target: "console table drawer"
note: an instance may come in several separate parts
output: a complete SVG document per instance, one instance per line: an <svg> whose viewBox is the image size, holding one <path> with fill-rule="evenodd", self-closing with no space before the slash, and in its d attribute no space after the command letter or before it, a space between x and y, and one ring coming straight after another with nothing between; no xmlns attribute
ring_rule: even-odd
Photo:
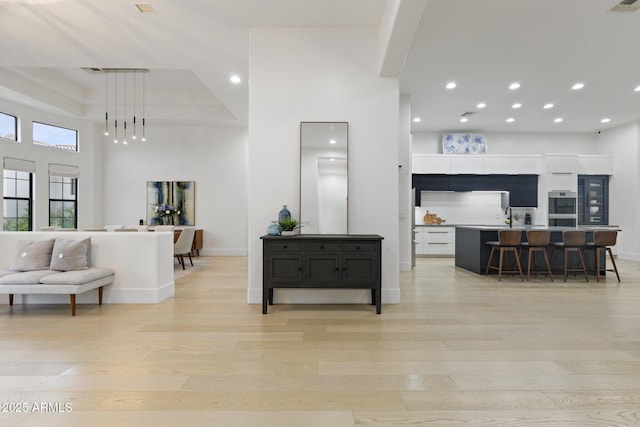
<svg viewBox="0 0 640 427"><path fill-rule="evenodd" d="M342 251L347 252L376 252L379 244L375 243L365 242L351 242L349 243L343 243L342 247Z"/></svg>
<svg viewBox="0 0 640 427"><path fill-rule="evenodd" d="M316 242L309 243L304 243L304 251L315 252L335 252L340 249L339 244L334 243Z"/></svg>
<svg viewBox="0 0 640 427"><path fill-rule="evenodd" d="M284 242L268 242L264 247L270 251L279 252L300 252L302 249L302 244L298 242L282 241Z"/></svg>

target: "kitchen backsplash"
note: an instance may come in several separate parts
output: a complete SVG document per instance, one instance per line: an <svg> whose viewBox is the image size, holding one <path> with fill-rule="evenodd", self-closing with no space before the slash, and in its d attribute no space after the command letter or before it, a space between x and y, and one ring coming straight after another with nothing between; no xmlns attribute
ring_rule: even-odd
<svg viewBox="0 0 640 427"><path fill-rule="evenodd" d="M461 224L472 225L504 225L506 216L501 206L501 192L432 192L426 191L421 194L421 207L415 207L415 224L424 225L424 217L427 211L444 220L443 225L457 225ZM513 213L521 213L520 223L524 223L525 212L531 212L533 209L521 208L513 208Z"/></svg>

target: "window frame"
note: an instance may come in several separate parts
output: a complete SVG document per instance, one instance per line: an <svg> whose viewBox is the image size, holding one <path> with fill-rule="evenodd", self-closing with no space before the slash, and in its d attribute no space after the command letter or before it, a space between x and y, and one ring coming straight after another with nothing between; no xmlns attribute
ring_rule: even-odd
<svg viewBox="0 0 640 427"><path fill-rule="evenodd" d="M78 177L63 176L54 174L50 174L48 179L49 185L48 189L49 195L49 207L48 220L49 226L64 228L77 228L78 220ZM70 219L64 215L65 206L70 203L73 203L73 223L70 227L65 226L65 220ZM60 184L62 187L62 198L52 198L52 184ZM62 203L62 216L52 216L52 203ZM70 185L71 189L70 193L75 197L72 199L64 199L65 192L64 189L66 185ZM55 225L52 220L54 218L59 219L60 223ZM52 182L52 178L58 178L62 181ZM72 181L70 182L65 182L66 178Z"/></svg>
<svg viewBox="0 0 640 427"><path fill-rule="evenodd" d="M54 149L67 152L79 152L79 131L76 129L69 128L62 126L54 125L47 123L37 121L33 120L32 123L32 144L38 146ZM59 146L53 145L43 141L36 142L34 135L35 135L35 128L34 130L36 124L53 128L62 129L74 132L75 134L75 146L71 149L62 148ZM72 147L71 144L67 146Z"/></svg>
<svg viewBox="0 0 640 427"><path fill-rule="evenodd" d="M28 172L10 169L3 169L3 189L5 185L5 180L10 179L15 182L16 190L17 195L17 186L19 179L17 176L10 178L4 176L4 172L11 171L15 173L20 172L27 173L29 176L29 198L14 196L16 197L7 196L3 193L3 212L4 214L5 201L14 201L17 203L20 201L27 201L28 205L28 226L27 230L20 230L17 226L21 217L15 218L16 222L16 229L8 229L6 226L7 217L3 217L3 231L33 231L33 188L34 176L33 172Z"/></svg>
<svg viewBox="0 0 640 427"><path fill-rule="evenodd" d="M0 110L0 114L14 119L14 139L7 138L1 135L0 134L0 138L11 141L15 142L19 142L18 135L18 128L19 130L18 121L18 117L11 114L6 113Z"/></svg>

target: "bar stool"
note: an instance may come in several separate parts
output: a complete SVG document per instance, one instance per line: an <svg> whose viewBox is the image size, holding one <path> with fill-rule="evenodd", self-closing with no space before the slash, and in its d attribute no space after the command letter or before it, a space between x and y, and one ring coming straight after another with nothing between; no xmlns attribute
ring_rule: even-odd
<svg viewBox="0 0 640 427"><path fill-rule="evenodd" d="M527 281L529 281L531 272L531 262L533 257L534 270L534 274L541 273L548 275L548 276L553 283L553 277L550 262L546 250L550 243L550 231L546 230L528 230L526 234L527 236L527 242L523 242L522 246L527 252ZM541 252L545 262L546 270L537 270L536 254Z"/></svg>
<svg viewBox="0 0 640 427"><path fill-rule="evenodd" d="M557 248L563 250L564 259L563 270L565 283L567 280L568 272L583 272L584 275L587 282L589 281L587 274L586 267L584 262L583 251L585 247L586 239L586 233L582 230L564 230L562 234L563 236L563 241L554 243L554 248L552 252L551 259L552 260ZM569 268L568 264L568 260L570 252L576 252L578 256L578 265L574 268Z"/></svg>
<svg viewBox="0 0 640 427"><path fill-rule="evenodd" d="M498 270L498 280L501 281L502 273L519 273L522 281L524 281L524 279L519 258L518 248L519 248L521 244L522 234L521 230L498 230L498 241L489 241L485 243L491 246L491 250L490 255L484 276L487 276L490 269ZM517 270L503 270L503 265L504 255L506 254L508 262L508 254L513 253L515 259ZM498 267L492 266L492 258L497 247L499 250L499 263Z"/></svg>
<svg viewBox="0 0 640 427"><path fill-rule="evenodd" d="M598 282L600 279L600 255L602 251L606 251L605 256L608 251L613 267L613 269L606 269L606 271L616 272L618 282L620 282L620 278L611 248L611 247L616 245L617 235L617 230L597 230L593 232L594 241L586 244L586 249L593 249L595 252L595 275Z"/></svg>

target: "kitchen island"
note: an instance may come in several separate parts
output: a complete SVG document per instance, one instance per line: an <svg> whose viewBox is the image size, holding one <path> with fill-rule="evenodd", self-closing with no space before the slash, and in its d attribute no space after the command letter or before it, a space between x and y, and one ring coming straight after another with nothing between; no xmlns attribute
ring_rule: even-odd
<svg viewBox="0 0 640 427"><path fill-rule="evenodd" d="M486 242L491 241L498 241L498 230L510 229L506 226L457 226L455 232L455 265L478 274L484 274L489 259L491 248ZM621 230L616 226L585 227L587 226L571 227L514 226L513 230L522 230L522 240L526 242L526 230L551 230L551 244L563 241L562 234L563 230L585 230L587 242L593 241L593 231L598 230ZM594 264L594 251L585 251L585 262L589 270ZM606 258L603 251L600 262L601 276L606 273ZM562 261L562 252L555 255L552 265L559 265Z"/></svg>

